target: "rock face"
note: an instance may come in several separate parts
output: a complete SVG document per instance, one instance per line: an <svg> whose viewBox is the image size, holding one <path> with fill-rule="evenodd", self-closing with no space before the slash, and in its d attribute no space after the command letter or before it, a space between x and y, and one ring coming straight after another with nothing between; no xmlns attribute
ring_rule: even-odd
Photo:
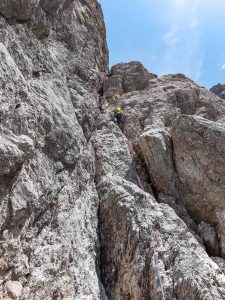
<svg viewBox="0 0 225 300"><path fill-rule="evenodd" d="M104 284L110 299L148 299L150 294L152 299L160 299L160 287L155 266L151 264L154 256L153 246L146 252L148 240L152 241L152 233L157 241L156 251L159 258L158 262L165 299L224 299L224 276L223 269L218 269L220 260L208 256L224 256L223 219L224 202L222 176L223 165L222 160L223 152L223 118L225 111L225 102L208 91L198 86L192 81L181 74L149 79L149 87L142 90L123 94L119 102L125 113L123 132L127 139L127 148L123 147L124 142L113 127L108 131L109 126L104 120L99 126L101 141L98 145L99 173L103 175L97 186L101 201L100 220L102 231L103 256L102 260ZM105 120L118 102L111 100L105 110ZM152 230L143 230L150 220L153 224ZM219 289L211 287L219 279ZM150 283L151 287L146 286L146 280ZM131 162L126 162L125 157L129 158ZM104 148L100 145L111 145ZM117 240L124 241L118 244ZM218 262L217 266L212 263Z"/></svg>
<svg viewBox="0 0 225 300"><path fill-rule="evenodd" d="M198 86L182 74L164 76L160 78L150 73L138 62L116 64L108 74L108 55L102 11L96 0L32 1L0 1L0 215L0 299L93 300L150 300L167 299L190 300L216 300L225 299L225 253L224 200L225 102L214 94ZM113 107L119 104L125 113L122 129L112 121ZM115 93L122 96L119 100L114 98Z"/></svg>
<svg viewBox="0 0 225 300"><path fill-rule="evenodd" d="M0 299L8 298L19 299L100 299L105 294L100 280L98 222L98 210L99 200L94 181L95 173L94 150L89 140L96 128L96 116L99 112L98 90L101 86L107 69L108 57L102 12L97 1L20 1L9 0L0 2L0 116L1 120L0 147L0 225L1 229L0 240ZM21 294L17 293L19 284L22 288Z"/></svg>
<svg viewBox="0 0 225 300"><path fill-rule="evenodd" d="M8 281L6 285L6 291L9 297L13 299L19 299L21 297L22 287L21 283L17 281Z"/></svg>
<svg viewBox="0 0 225 300"><path fill-rule="evenodd" d="M104 97L109 98L116 94L121 95L128 92L142 90L149 86L149 80L157 76L149 73L140 62L134 61L130 63L121 63L116 65L112 67L109 77L105 80L104 87Z"/></svg>
<svg viewBox="0 0 225 300"><path fill-rule="evenodd" d="M199 234L202 238L209 254L211 253L215 255L220 255L220 252L218 240L216 231L213 227L208 224L204 222L201 222L198 226L198 232Z"/></svg>
<svg viewBox="0 0 225 300"><path fill-rule="evenodd" d="M225 85L221 84L217 84L219 85L214 86L209 90L220 97L220 98L225 99Z"/></svg>

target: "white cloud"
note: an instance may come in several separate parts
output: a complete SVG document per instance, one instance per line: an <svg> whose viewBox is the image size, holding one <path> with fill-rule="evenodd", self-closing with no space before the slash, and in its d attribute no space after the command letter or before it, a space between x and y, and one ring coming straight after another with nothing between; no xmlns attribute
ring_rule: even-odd
<svg viewBox="0 0 225 300"><path fill-rule="evenodd" d="M162 36L165 46L165 51L163 56L161 70L165 73L183 72L187 75L190 76L196 80L201 76L204 63L204 58L200 43L201 34L200 27L200 16L199 16L202 0L170 0L170 13L169 28L167 32Z"/></svg>
<svg viewBox="0 0 225 300"><path fill-rule="evenodd" d="M225 61L223 65L220 60L222 55L220 49L224 49L224 41L218 40L222 35L225 30L225 1L223 0L160 0L137 0L143 4L149 12L151 22L158 25L157 28L164 28L160 32L161 39L159 43L158 52L158 62L155 67L156 71L159 75L179 72L184 73L195 80L200 81L204 80L213 81L216 74L216 67L225 73ZM216 63L215 69L210 68L213 62ZM217 43L217 47L213 48L213 43Z"/></svg>
<svg viewBox="0 0 225 300"><path fill-rule="evenodd" d="M166 33L163 37L164 40L167 46L170 47L175 45L179 42L178 29L178 28L174 26L174 28L170 28L172 29Z"/></svg>

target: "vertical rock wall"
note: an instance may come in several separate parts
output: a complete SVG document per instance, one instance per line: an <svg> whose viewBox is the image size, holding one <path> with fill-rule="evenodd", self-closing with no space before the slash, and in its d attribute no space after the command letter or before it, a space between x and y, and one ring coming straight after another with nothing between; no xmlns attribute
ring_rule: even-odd
<svg viewBox="0 0 225 300"><path fill-rule="evenodd" d="M108 75L108 55L102 11L96 0L76 0L52 1L32 0L20 1L0 0L0 299L41 300L71 299L84 300L139 300L143 299L214 300L225 299L224 192L223 172L224 126L225 102L181 74L158 77L150 73L138 62L116 64ZM115 105L120 105L125 113L121 129L114 123L112 114ZM113 97L116 92L122 96L120 101Z"/></svg>
<svg viewBox="0 0 225 300"><path fill-rule="evenodd" d="M103 276L106 289L110 299L225 299L225 276L223 264L224 237L223 232L224 188L222 176L223 169L223 145L225 102L181 74L164 76L159 79L149 73L148 85L139 63L134 62L126 64L119 64L114 67L104 86L107 100L103 117L110 122L109 114L118 103L125 113L122 132L114 125L102 122L96 139L102 142L97 144L99 163L99 171L103 176L97 186L101 201L100 218L102 237L102 246ZM110 97L110 92L120 90L120 82L113 79L113 69L122 69L117 72L121 74L122 82L128 78L133 78L127 91L123 91L120 100ZM100 147L100 143L111 147Z"/></svg>
<svg viewBox="0 0 225 300"><path fill-rule="evenodd" d="M0 141L0 216L0 299L14 299L14 289L19 286L19 299L99 299L105 295L99 277L98 196L94 183L95 169L93 148L89 140L96 127L95 119L99 112L98 90L102 84L102 79L107 68L108 57L102 11L97 1L14 1L0 1Z"/></svg>

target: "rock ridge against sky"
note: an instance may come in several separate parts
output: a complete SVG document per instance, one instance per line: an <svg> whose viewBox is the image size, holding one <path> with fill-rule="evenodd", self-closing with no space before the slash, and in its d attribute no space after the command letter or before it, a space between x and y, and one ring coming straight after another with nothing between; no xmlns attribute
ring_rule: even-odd
<svg viewBox="0 0 225 300"><path fill-rule="evenodd" d="M116 0L112 1L104 0L100 0L104 12L107 30L107 37L110 54L110 66L120 62L126 62L134 60L139 60L152 72L161 76L165 74L182 73L196 81L200 85L209 88L219 82L224 82L225 74L225 57L224 53L225 45L225 40L220 37L224 35L225 27L225 2L221 0L214 1L210 0L160 0L156 1L150 0L132 0L132 6L130 0Z"/></svg>
<svg viewBox="0 0 225 300"><path fill-rule="evenodd" d="M0 0L0 266L0 300L19 300L150 300L170 299L185 300L216 300L225 299L225 251L224 202L225 101L181 74L158 77L150 72L138 61L117 64L109 71L105 27L101 8L97 0L28 0L24 1ZM125 114L122 128L118 127L113 120L113 108L119 104ZM120 100L115 100L114 94L121 94Z"/></svg>

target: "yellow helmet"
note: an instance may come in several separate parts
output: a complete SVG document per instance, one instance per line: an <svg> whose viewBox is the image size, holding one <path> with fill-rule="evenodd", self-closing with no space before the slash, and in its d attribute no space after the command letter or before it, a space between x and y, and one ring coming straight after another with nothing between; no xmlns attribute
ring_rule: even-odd
<svg viewBox="0 0 225 300"><path fill-rule="evenodd" d="M121 108L118 106L116 106L114 110L114 112L119 113L121 112Z"/></svg>

